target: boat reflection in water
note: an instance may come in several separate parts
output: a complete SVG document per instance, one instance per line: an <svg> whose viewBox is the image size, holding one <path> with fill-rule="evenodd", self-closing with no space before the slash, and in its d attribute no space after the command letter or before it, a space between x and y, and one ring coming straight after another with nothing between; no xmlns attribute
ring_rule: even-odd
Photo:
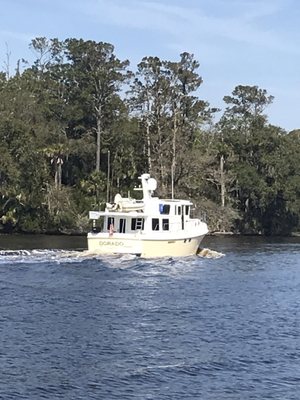
<svg viewBox="0 0 300 400"><path fill-rule="evenodd" d="M89 211L89 217L93 222L93 228L87 237L89 252L99 254L134 254L147 258L171 256L186 256L195 255L203 238L208 232L207 224L200 219L190 217L192 204L189 200L169 199L162 199L152 196L157 187L157 181L148 174L143 174L140 178L142 187L134 189L143 191L143 199L122 198L120 194L115 195L114 204L107 203L105 211Z"/></svg>

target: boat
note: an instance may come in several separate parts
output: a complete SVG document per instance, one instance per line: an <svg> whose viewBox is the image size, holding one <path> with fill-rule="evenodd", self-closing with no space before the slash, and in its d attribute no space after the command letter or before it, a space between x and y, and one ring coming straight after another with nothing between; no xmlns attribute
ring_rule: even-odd
<svg viewBox="0 0 300 400"><path fill-rule="evenodd" d="M169 257L180 257L196 255L202 240L208 232L207 224L201 219L191 217L193 203L189 200L171 199L161 199L153 195L157 187L157 181L145 172L139 178L142 184L133 190L139 190L143 192L143 198L139 200L128 197L124 199L119 193L115 197L113 203L106 203L105 211L89 211L89 218L92 222L92 230L87 234L88 252L95 254L131 254L140 256L144 258Z"/></svg>

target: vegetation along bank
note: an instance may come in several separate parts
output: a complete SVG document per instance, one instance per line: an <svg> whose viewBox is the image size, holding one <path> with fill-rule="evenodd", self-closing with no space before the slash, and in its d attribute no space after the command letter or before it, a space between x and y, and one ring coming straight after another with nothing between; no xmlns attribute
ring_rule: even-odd
<svg viewBox="0 0 300 400"><path fill-rule="evenodd" d="M88 230L88 210L101 208L119 192L127 197L141 173L148 172L157 179L161 197L170 197L173 185L175 197L190 197L196 205L194 213L205 213L210 231L232 232L245 234L286 235L299 231L300 201L300 131L287 132L280 127L269 124L264 112L273 99L266 90L255 86L237 85L231 94L224 97L226 107L218 122L214 122L219 111L201 97L202 78L199 74L199 63L192 54L182 53L176 61L167 61L154 57L144 57L136 67L130 67L129 61L118 59L112 44L71 38L63 41L56 39L36 38L29 45L36 55L32 66L23 60L18 62L12 76L9 53L0 75L0 232L48 232L79 233Z"/></svg>

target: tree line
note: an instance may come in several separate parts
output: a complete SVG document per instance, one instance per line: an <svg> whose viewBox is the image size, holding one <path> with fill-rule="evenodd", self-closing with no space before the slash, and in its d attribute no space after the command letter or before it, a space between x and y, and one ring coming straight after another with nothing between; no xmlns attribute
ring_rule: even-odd
<svg viewBox="0 0 300 400"><path fill-rule="evenodd" d="M196 214L205 212L210 231L227 231L245 234L286 235L299 230L300 202L300 178L299 174L300 156L300 131L285 132L281 127L270 125L264 112L273 99L266 90L255 86L237 85L231 94L224 97L225 110L217 123L213 118L219 110L200 98L202 81L199 71L200 66L193 54L183 52L176 61L161 60L157 57L144 57L133 72L128 60L119 60L112 44L72 38L63 41L40 37L31 41L30 46L36 56L31 66L24 60L19 61L12 76L9 72L9 56L0 78L0 232L85 232L88 228L88 210L103 208L119 192L127 197L141 173L148 172L158 180L158 195L165 197L187 197L193 200Z"/></svg>

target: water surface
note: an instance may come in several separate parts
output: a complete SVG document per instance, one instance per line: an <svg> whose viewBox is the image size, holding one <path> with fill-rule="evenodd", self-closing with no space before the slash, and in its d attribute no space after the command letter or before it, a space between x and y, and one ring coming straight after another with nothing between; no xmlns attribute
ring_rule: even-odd
<svg viewBox="0 0 300 400"><path fill-rule="evenodd" d="M218 259L206 259L195 256L182 259L145 260L134 257L87 257L83 251L86 245L85 238L63 238L64 244L57 237L26 238L0 237L0 287L1 291L0 312L0 399L165 399L300 399L300 315L300 243L299 239L225 238L206 238L203 246L226 254Z"/></svg>

